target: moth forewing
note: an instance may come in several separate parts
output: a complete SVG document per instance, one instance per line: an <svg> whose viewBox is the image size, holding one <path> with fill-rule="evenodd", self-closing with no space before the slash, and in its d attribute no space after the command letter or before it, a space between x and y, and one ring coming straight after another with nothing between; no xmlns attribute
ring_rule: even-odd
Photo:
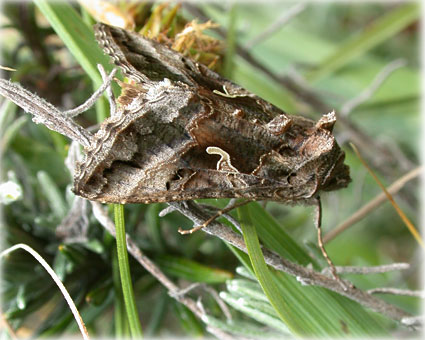
<svg viewBox="0 0 425 340"><path fill-rule="evenodd" d="M306 118L291 116L246 90L163 45L126 30L97 23L95 30L99 43L112 60L135 84L123 86L123 94L118 100L121 105L118 115L105 120L96 136L95 143L86 149L86 159L79 165L75 178L75 193L90 199L113 203L162 202L206 198L234 198L239 197L257 200L273 200L287 203L308 202L321 190L336 189L346 186L350 181L348 167L342 163L344 155L331 132L336 119L333 112L324 116L316 123Z"/></svg>

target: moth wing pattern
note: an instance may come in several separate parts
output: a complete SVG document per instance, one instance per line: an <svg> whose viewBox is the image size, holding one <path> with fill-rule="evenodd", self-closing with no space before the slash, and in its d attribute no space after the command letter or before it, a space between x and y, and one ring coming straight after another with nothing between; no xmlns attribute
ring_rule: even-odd
<svg viewBox="0 0 425 340"><path fill-rule="evenodd" d="M154 40L146 38L139 34L120 28L107 25L102 23L99 23L94 26L95 36L99 44L103 49L105 53L111 57L113 63L118 66L127 77L137 82L143 83L153 81L160 81L166 78L175 81L181 81L194 88L201 86L220 93L226 94L226 90L231 96L248 97L252 97L255 101L260 99L259 97L236 84L224 78L204 65L196 62L181 54ZM267 108L271 109L272 105L265 101L263 101Z"/></svg>
<svg viewBox="0 0 425 340"><path fill-rule="evenodd" d="M119 67L126 76L135 81L141 83L153 81L160 81L166 78L175 81L180 80L192 85L192 81L189 76L185 74L185 69L181 61L176 58L174 53L165 46L152 40L147 39L136 33L132 32L116 27L99 23L94 26L95 36L99 44L103 49L105 53L111 57L113 63ZM166 58L170 61L166 65L162 63L157 63L158 56Z"/></svg>
<svg viewBox="0 0 425 340"><path fill-rule="evenodd" d="M85 151L85 159L77 167L74 183L74 192L89 199L112 203L161 202L205 198L228 198L239 197L272 200L290 203L307 202L320 190L331 190L346 186L349 181L348 167L343 164L344 154L338 146L331 132L336 116L329 114L317 122L297 116L291 116L264 100L197 63L159 43L123 29L97 23L95 29L96 39L113 61L135 84L122 84L123 92L118 101L121 105L117 115L106 119L95 136L95 141Z"/></svg>

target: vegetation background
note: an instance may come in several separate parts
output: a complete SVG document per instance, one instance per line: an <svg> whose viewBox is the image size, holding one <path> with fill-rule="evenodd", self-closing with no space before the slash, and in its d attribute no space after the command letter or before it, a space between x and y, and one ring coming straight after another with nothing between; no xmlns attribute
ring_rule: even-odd
<svg viewBox="0 0 425 340"><path fill-rule="evenodd" d="M221 4L217 3L182 4L176 16L169 15L175 8L172 3L159 12L158 4L133 6L123 0L98 15L114 14L118 10L140 21L163 24L168 15L173 29L195 17L204 22L203 14L229 33L223 39L214 29L206 32L227 44L217 71L289 113L317 119L326 112L284 83L296 79L301 89L311 90L322 103L342 116L347 103L367 89L383 71L386 78L371 95L338 121L334 134L346 152L353 180L348 188L324 195L323 225L325 233L333 229L382 191L347 144L353 141L386 187L419 165L420 116L419 51L419 6L414 3L307 3L283 26L283 16L295 8L291 2ZM214 327L237 337L263 338L267 335L342 336L372 336L394 334L416 335L413 330L322 288L304 287L293 278L271 271L277 293L287 300L296 320L293 325L283 321L279 310L269 302L253 274L249 258L219 239L200 232L185 237L177 233L178 227L189 228L193 224L176 211L163 217L157 216L166 204L125 205L126 230L144 253L161 268L181 288L197 282L203 285L187 293L195 299L201 298L207 316L202 320L170 296L165 288L131 257L130 263L135 299L145 336L199 336L208 334L207 327ZM92 336L124 336L130 333L121 295L114 239L99 224L90 211L84 212L76 225L80 235L58 234L58 229L69 212L74 198L70 190L72 179L64 162L69 148L69 140L31 121L31 117L6 100L2 100L0 108L0 132L1 182L12 181L22 188L22 197L12 202L3 201L2 229L3 249L17 243L26 243L38 251L55 269L74 299ZM1 65L15 68L15 72L3 72L2 78L11 78L60 108L72 108L83 102L98 85L87 71L70 53L68 47L79 28L94 21L92 14L77 3L3 2L1 17ZM405 262L411 263L410 270L371 275L344 275L362 290L382 287L419 290L420 248L391 205L386 202L325 245L336 265L369 266ZM2 315L18 336L54 336L78 332L68 307L51 279L29 254L19 251L2 260ZM257 203L248 206L262 244L287 258L304 265L314 261L316 268L327 267L316 246L312 208L303 206L288 207L270 201L263 210ZM396 196L397 202L416 226L419 220L419 186L412 180ZM420 305L417 297L389 295L378 296L414 315L418 315ZM79 123L87 127L104 120L107 110L105 99L78 119ZM233 320L222 309L210 290L218 291ZM63 25L62 32L70 32L70 42L56 36L58 23ZM256 64L240 54L235 45L244 47ZM11 333L4 327L0 336L6 340ZM227 202L207 202L221 206Z"/></svg>

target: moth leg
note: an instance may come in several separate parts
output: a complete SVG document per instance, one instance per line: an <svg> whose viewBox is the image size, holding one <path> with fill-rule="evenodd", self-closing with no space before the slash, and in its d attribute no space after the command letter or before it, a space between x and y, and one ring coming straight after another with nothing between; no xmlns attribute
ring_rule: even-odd
<svg viewBox="0 0 425 340"><path fill-rule="evenodd" d="M338 275L335 267L332 261L326 251L324 247L322 236L321 220L322 218L322 209L320 197L318 197L316 201L316 207L315 226L317 230L318 242L319 247L321 251L329 266L332 275L335 280L339 282L339 283L345 291L348 289L347 286L341 279Z"/></svg>
<svg viewBox="0 0 425 340"><path fill-rule="evenodd" d="M103 83L92 95L88 100L79 106L73 109L66 111L63 112L63 116L64 115L70 118L74 117L86 111L95 104L95 103L103 94L108 87L109 87L113 80L113 78L118 70L119 69L113 69L109 75L107 77Z"/></svg>
<svg viewBox="0 0 425 340"><path fill-rule="evenodd" d="M115 98L113 92L112 93L111 81L109 81L109 85L106 89L106 93L108 100L110 108L110 116L115 116L117 111L117 108ZM108 82L108 76L105 70L101 64L98 64L97 67L102 77L103 82Z"/></svg>
<svg viewBox="0 0 425 340"><path fill-rule="evenodd" d="M224 214L236 208L244 205L250 202L250 200L246 200L244 201L236 202L230 205L229 205L222 209L212 216L202 224L194 227L192 229L184 230L181 228L178 229L178 232L183 235L190 234L191 234L207 226L212 222Z"/></svg>

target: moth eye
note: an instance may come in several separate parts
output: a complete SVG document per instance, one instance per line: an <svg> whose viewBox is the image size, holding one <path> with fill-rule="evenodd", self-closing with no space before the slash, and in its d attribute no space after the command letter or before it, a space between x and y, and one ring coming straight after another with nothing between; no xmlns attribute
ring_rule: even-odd
<svg viewBox="0 0 425 340"><path fill-rule="evenodd" d="M297 175L296 173L291 173L287 178L288 183L292 185L294 184L296 179Z"/></svg>
<svg viewBox="0 0 425 340"><path fill-rule="evenodd" d="M170 190L170 183L168 180L166 183L166 189L167 191Z"/></svg>

